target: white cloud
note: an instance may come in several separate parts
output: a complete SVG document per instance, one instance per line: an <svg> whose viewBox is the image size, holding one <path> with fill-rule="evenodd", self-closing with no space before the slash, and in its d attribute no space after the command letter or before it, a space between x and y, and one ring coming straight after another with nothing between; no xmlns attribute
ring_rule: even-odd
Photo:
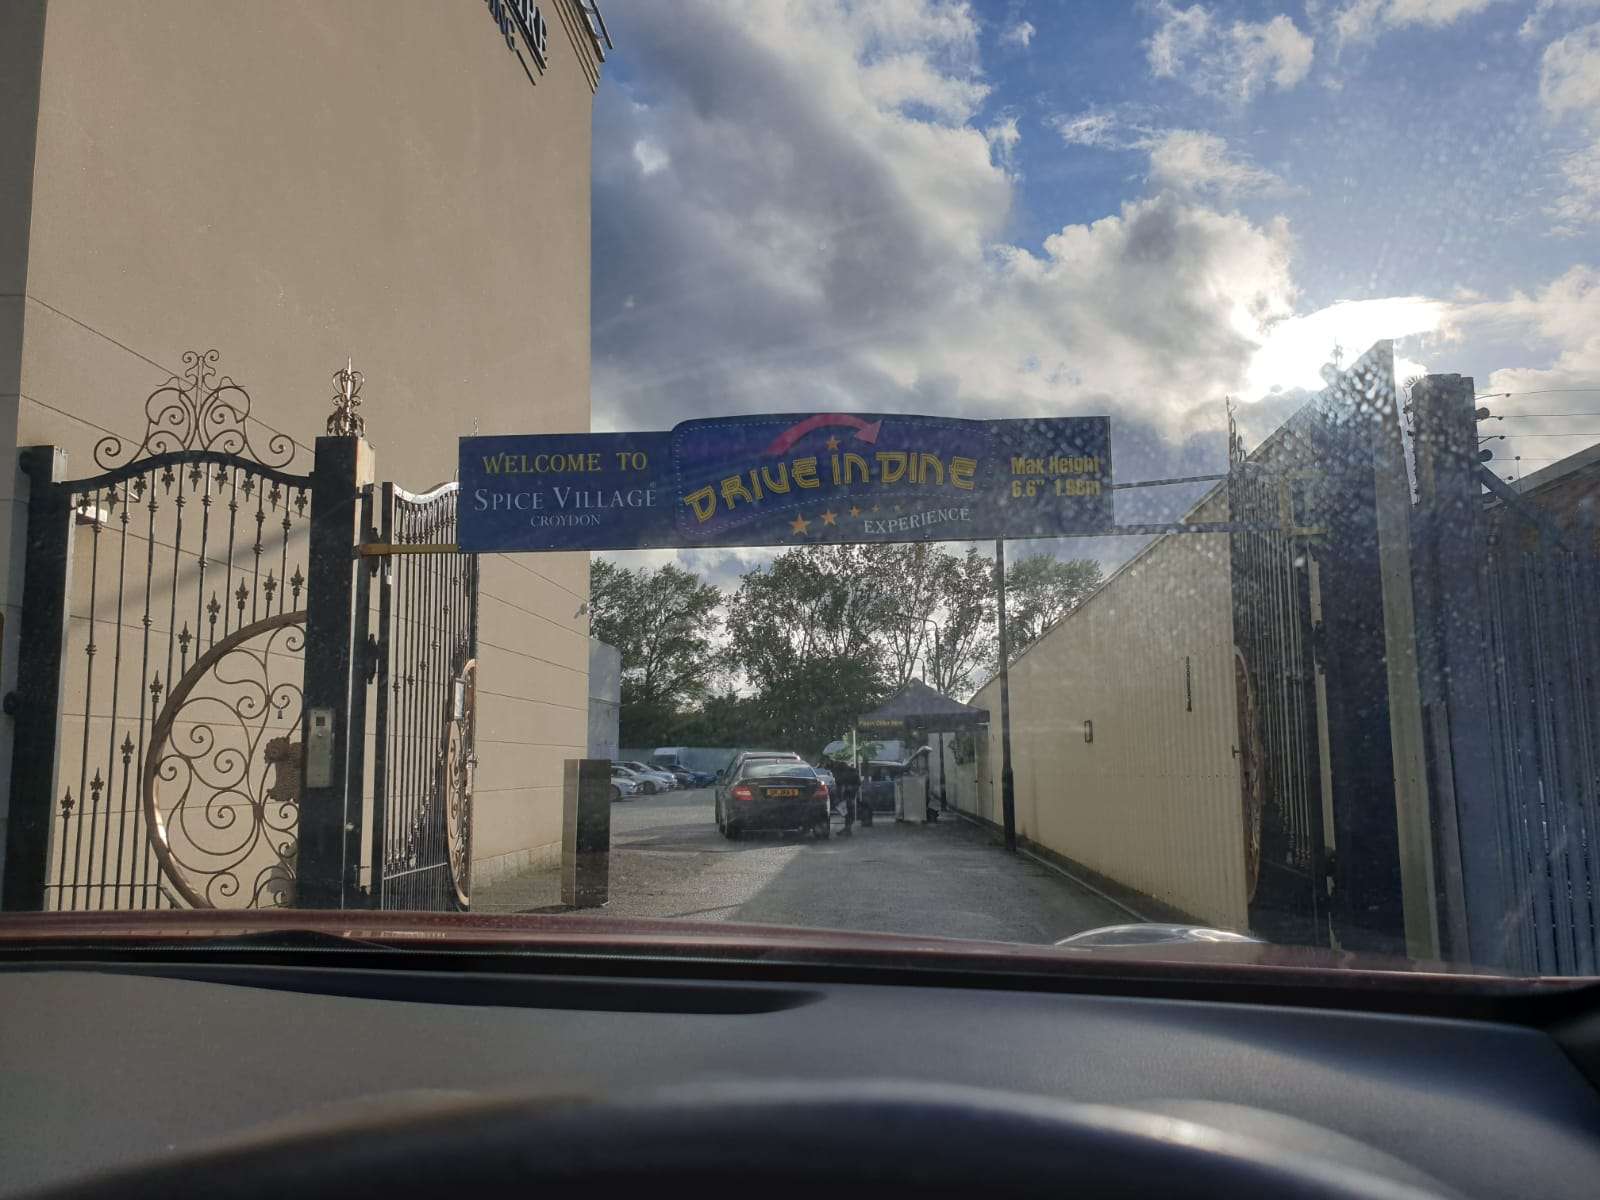
<svg viewBox="0 0 1600 1200"><path fill-rule="evenodd" d="M1117 145L1116 133L1118 122L1110 112L1092 111L1074 116L1059 116L1053 119L1051 124L1068 144L1076 145L1106 147Z"/></svg>
<svg viewBox="0 0 1600 1200"><path fill-rule="evenodd" d="M1337 49L1341 49L1346 45L1374 40L1378 31L1387 0L1353 0L1334 13L1330 23L1335 35Z"/></svg>
<svg viewBox="0 0 1600 1200"><path fill-rule="evenodd" d="M1323 386L1320 367L1331 361L1338 346L1347 365L1376 341L1437 333L1444 324L1451 308L1446 302L1419 296L1338 302L1310 313L1289 317L1271 325L1249 365L1244 397L1255 400L1278 390L1298 389L1317 390ZM1396 374L1401 382L1418 367L1408 363L1404 372L1397 361Z"/></svg>
<svg viewBox="0 0 1600 1200"><path fill-rule="evenodd" d="M1503 0L1351 0L1335 11L1330 22L1338 47L1372 41L1383 31L1416 26L1435 29L1447 26L1464 17L1474 15Z"/></svg>
<svg viewBox="0 0 1600 1200"><path fill-rule="evenodd" d="M1503 301L1472 299L1451 305L1447 329L1464 347L1495 345L1495 361L1511 363L1476 380L1477 390L1494 413L1515 420L1486 422L1484 432L1516 434L1516 439L1492 443L1495 469L1504 476L1538 470L1594 442L1591 424L1539 414L1592 411L1600 401L1600 268L1579 264L1533 292L1517 291Z"/></svg>
<svg viewBox="0 0 1600 1200"><path fill-rule="evenodd" d="M1385 18L1388 23L1397 26L1414 24L1435 27L1445 26L1464 16L1475 14L1502 0L1389 0Z"/></svg>
<svg viewBox="0 0 1600 1200"><path fill-rule="evenodd" d="M1578 264L1532 294L1518 291L1505 301L1476 301L1452 306L1448 320L1458 338L1495 337L1509 339L1525 357L1549 358L1545 366L1513 366L1494 371L1480 391L1493 392L1575 387L1600 388L1600 267ZM1600 400L1599 391L1589 401Z"/></svg>
<svg viewBox="0 0 1600 1200"><path fill-rule="evenodd" d="M640 139L634 142L632 153L642 175L648 176L666 168L670 163L670 157L658 144L648 139Z"/></svg>
<svg viewBox="0 0 1600 1200"><path fill-rule="evenodd" d="M1011 246L996 248L996 265L923 336L872 349L871 361L913 395L935 384L948 388L952 399L986 400L985 406L1016 413L1111 408L1120 417L1155 425L1176 434L1207 418L1215 402L1241 375L1266 324L1289 313L1295 293L1289 266L1293 241L1283 220L1260 225L1167 195L1124 204L1119 213L1090 223L1066 226L1046 239L1039 255Z"/></svg>
<svg viewBox="0 0 1600 1200"><path fill-rule="evenodd" d="M1270 73L1272 82L1277 88L1287 90L1303 80L1308 72L1313 58L1314 39L1300 30L1288 16L1280 14L1264 24L1253 25L1236 22L1230 29L1239 67L1247 79Z"/></svg>
<svg viewBox="0 0 1600 1200"><path fill-rule="evenodd" d="M1300 30L1289 16L1280 14L1264 22L1235 21L1225 26L1202 3L1181 9L1164 0L1160 3L1161 24L1147 45L1147 59L1155 76L1180 79L1197 93L1247 102L1269 85L1283 91L1292 88L1305 78L1313 61L1314 39Z"/></svg>
<svg viewBox="0 0 1600 1200"><path fill-rule="evenodd" d="M1600 138L1558 157L1558 166L1565 188L1546 211L1555 221L1552 232L1566 236L1580 236L1586 228L1600 223Z"/></svg>
<svg viewBox="0 0 1600 1200"><path fill-rule="evenodd" d="M1225 199L1248 194L1284 191L1283 180L1273 173L1232 154L1225 139L1213 134L1190 130L1168 130L1154 136L1142 143L1150 152L1150 179L1157 186L1199 193L1211 193Z"/></svg>
<svg viewBox="0 0 1600 1200"><path fill-rule="evenodd" d="M1110 112L1094 111L1078 115L1058 117L1051 123L1067 144L1117 150L1149 153L1149 181L1156 189L1171 189L1188 195L1209 195L1225 201L1248 195L1284 194L1290 190L1282 178L1232 150L1225 139L1215 134L1187 129L1154 129L1142 124L1124 124Z"/></svg>
<svg viewBox="0 0 1600 1200"><path fill-rule="evenodd" d="M1530 293L1515 290L1507 299L1493 300L1469 293L1455 299L1415 296L1341 302L1271 323L1248 367L1241 397L1248 403L1242 417L1254 437L1264 436L1300 399L1324 384L1317 364L1333 361L1336 346L1347 364L1378 339L1396 339L1395 377L1399 385L1434 368L1461 371L1464 357L1514 364L1491 370L1476 380L1479 395L1512 392L1513 396L1491 402L1492 411L1505 415L1591 408L1600 401L1600 267L1579 265ZM1496 444L1496 468L1509 467L1518 453L1535 469L1576 450L1584 442L1571 439L1572 423L1523 417L1513 426L1492 425L1487 431L1519 434L1511 446Z"/></svg>
<svg viewBox="0 0 1600 1200"><path fill-rule="evenodd" d="M1519 29L1519 36L1525 39L1533 39L1542 35L1544 19L1553 11L1559 8L1600 8L1600 0L1538 0L1537 4Z"/></svg>
<svg viewBox="0 0 1600 1200"><path fill-rule="evenodd" d="M1541 102L1551 114L1559 117L1570 112L1585 115L1589 120L1600 122L1600 21L1550 43L1541 57L1539 91Z"/></svg>
<svg viewBox="0 0 1600 1200"><path fill-rule="evenodd" d="M1190 57L1198 53L1201 47L1214 37L1211 12L1199 3L1183 10L1163 2L1161 25L1148 43L1147 55L1151 68L1157 76L1174 77Z"/></svg>
<svg viewBox="0 0 1600 1200"><path fill-rule="evenodd" d="M1020 20L1008 26L1001 34L999 40L1002 45L1007 45L1025 49L1029 46L1036 32L1035 27L1029 22L1025 20Z"/></svg>
<svg viewBox="0 0 1600 1200"><path fill-rule="evenodd" d="M1561 182L1561 190L1546 212L1554 219L1553 232L1573 236L1600 222L1600 21L1551 42L1541 56L1539 95L1546 112L1556 121L1571 117L1578 121L1577 141L1556 152L1554 165Z"/></svg>
<svg viewBox="0 0 1600 1200"><path fill-rule="evenodd" d="M909 106L920 106L946 120L959 123L969 119L986 98L989 88L977 80L945 74L922 53L900 53L863 68L862 89L865 96L881 108L899 110Z"/></svg>

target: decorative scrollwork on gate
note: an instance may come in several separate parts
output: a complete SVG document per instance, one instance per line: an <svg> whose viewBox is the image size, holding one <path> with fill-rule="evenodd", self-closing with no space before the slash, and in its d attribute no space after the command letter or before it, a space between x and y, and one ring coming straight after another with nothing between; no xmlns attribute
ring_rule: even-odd
<svg viewBox="0 0 1600 1200"><path fill-rule="evenodd" d="M250 441L251 399L248 392L226 375L218 376L215 365L220 354L214 349L202 352L194 350L183 352L184 370L148 395L145 404L147 427L138 446L131 446L116 434L107 434L96 443L93 454L96 464L108 471L139 459L181 451L204 450L250 458L274 470L286 467L295 457L295 443L288 435L274 432L267 440L265 456L257 451Z"/></svg>
<svg viewBox="0 0 1600 1200"><path fill-rule="evenodd" d="M333 410L326 423L327 434L332 437L365 436L365 420L358 410L363 402L360 393L365 381L363 373L353 368L353 361L347 359L347 368L334 372L333 379L336 389L332 398Z"/></svg>
<svg viewBox="0 0 1600 1200"><path fill-rule="evenodd" d="M463 910L469 907L471 847L470 842L472 792L476 762L474 744L476 662L470 659L453 681L444 733L440 770L439 794L443 797L448 860L457 902Z"/></svg>
<svg viewBox="0 0 1600 1200"><path fill-rule="evenodd" d="M220 641L183 674L157 715L144 765L141 795L149 838L166 878L187 903L200 908L285 906L294 904L302 750L300 740L305 612L301 609L256 621Z"/></svg>

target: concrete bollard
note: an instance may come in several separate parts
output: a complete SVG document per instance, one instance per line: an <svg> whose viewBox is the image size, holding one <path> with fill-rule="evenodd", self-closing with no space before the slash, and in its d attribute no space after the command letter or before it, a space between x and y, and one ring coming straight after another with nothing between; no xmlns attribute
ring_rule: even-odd
<svg viewBox="0 0 1600 1200"><path fill-rule="evenodd" d="M567 759L564 765L564 804L562 870L562 904L577 908L603 906L608 900L610 832L610 759Z"/></svg>

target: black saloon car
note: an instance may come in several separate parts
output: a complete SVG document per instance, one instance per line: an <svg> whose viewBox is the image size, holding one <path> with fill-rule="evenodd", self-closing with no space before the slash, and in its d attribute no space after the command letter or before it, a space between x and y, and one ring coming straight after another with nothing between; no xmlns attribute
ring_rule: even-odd
<svg viewBox="0 0 1600 1200"><path fill-rule="evenodd" d="M831 799L827 786L810 766L802 761L750 758L736 764L717 794L717 820L719 828L730 840L749 830L812 830L822 837L830 836L829 808Z"/></svg>

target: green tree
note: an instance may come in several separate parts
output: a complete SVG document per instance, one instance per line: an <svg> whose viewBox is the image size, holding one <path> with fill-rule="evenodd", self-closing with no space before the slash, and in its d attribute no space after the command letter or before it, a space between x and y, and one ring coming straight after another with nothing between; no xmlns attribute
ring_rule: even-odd
<svg viewBox="0 0 1600 1200"><path fill-rule="evenodd" d="M873 635L883 627L886 602L879 569L865 546L801 547L781 553L769 564L746 573L727 607L728 659L760 694L788 679L801 664L850 656L868 659L877 670L883 650Z"/></svg>
<svg viewBox="0 0 1600 1200"><path fill-rule="evenodd" d="M681 718L677 708L673 705L641 698L636 683L625 678L622 683L619 717L619 742L620 746L648 748L676 743Z"/></svg>
<svg viewBox="0 0 1600 1200"><path fill-rule="evenodd" d="M886 693L884 678L874 663L862 657L847 656L835 659L815 659L800 663L779 686L763 691L753 699L760 739L775 747L789 749L814 758L828 742L835 740L839 727L848 728L860 714L878 706Z"/></svg>
<svg viewBox="0 0 1600 1200"><path fill-rule="evenodd" d="M990 557L969 546L959 558L941 546L927 542L873 547L871 551L879 565L876 584L883 589L883 640L887 650L886 667L892 684L899 688L921 668L929 685L948 695L971 694L976 672L993 661L995 636L993 571Z"/></svg>
<svg viewBox="0 0 1600 1200"><path fill-rule="evenodd" d="M980 671L994 662L996 640L995 593L992 558L969 546L963 558L952 560L953 565L944 578L938 619L940 627L932 669L934 686L946 695L962 698L970 695L976 688Z"/></svg>
<svg viewBox="0 0 1600 1200"><path fill-rule="evenodd" d="M1023 557L1014 564L1008 564L1006 584L1007 618L1010 657L1013 662L1028 647L1097 588L1103 580L1100 564L1092 559L1059 560L1047 551Z"/></svg>
<svg viewBox="0 0 1600 1200"><path fill-rule="evenodd" d="M619 648L622 664L621 738L628 745L656 744L670 734L682 711L700 702L707 694L720 666L714 642L720 625L721 590L671 563L657 569L630 570L598 557L591 562L590 599L590 635Z"/></svg>
<svg viewBox="0 0 1600 1200"><path fill-rule="evenodd" d="M885 670L891 687L898 689L914 676L920 663L925 669L933 662L933 646L938 639L933 632L959 564L937 544L922 542L872 546L867 553L876 565L872 585L881 591L879 635L884 652Z"/></svg>
<svg viewBox="0 0 1600 1200"><path fill-rule="evenodd" d="M746 573L728 605L728 662L749 684L759 727L767 740L809 753L817 753L835 731L878 703L887 691L886 652L881 635L890 601L883 583L883 570L868 546L803 547L784 552L769 564Z"/></svg>
<svg viewBox="0 0 1600 1200"><path fill-rule="evenodd" d="M668 742L674 744L733 747L762 743L770 739L764 724L764 718L755 699L739 695L730 690L708 696L699 707L681 715Z"/></svg>

